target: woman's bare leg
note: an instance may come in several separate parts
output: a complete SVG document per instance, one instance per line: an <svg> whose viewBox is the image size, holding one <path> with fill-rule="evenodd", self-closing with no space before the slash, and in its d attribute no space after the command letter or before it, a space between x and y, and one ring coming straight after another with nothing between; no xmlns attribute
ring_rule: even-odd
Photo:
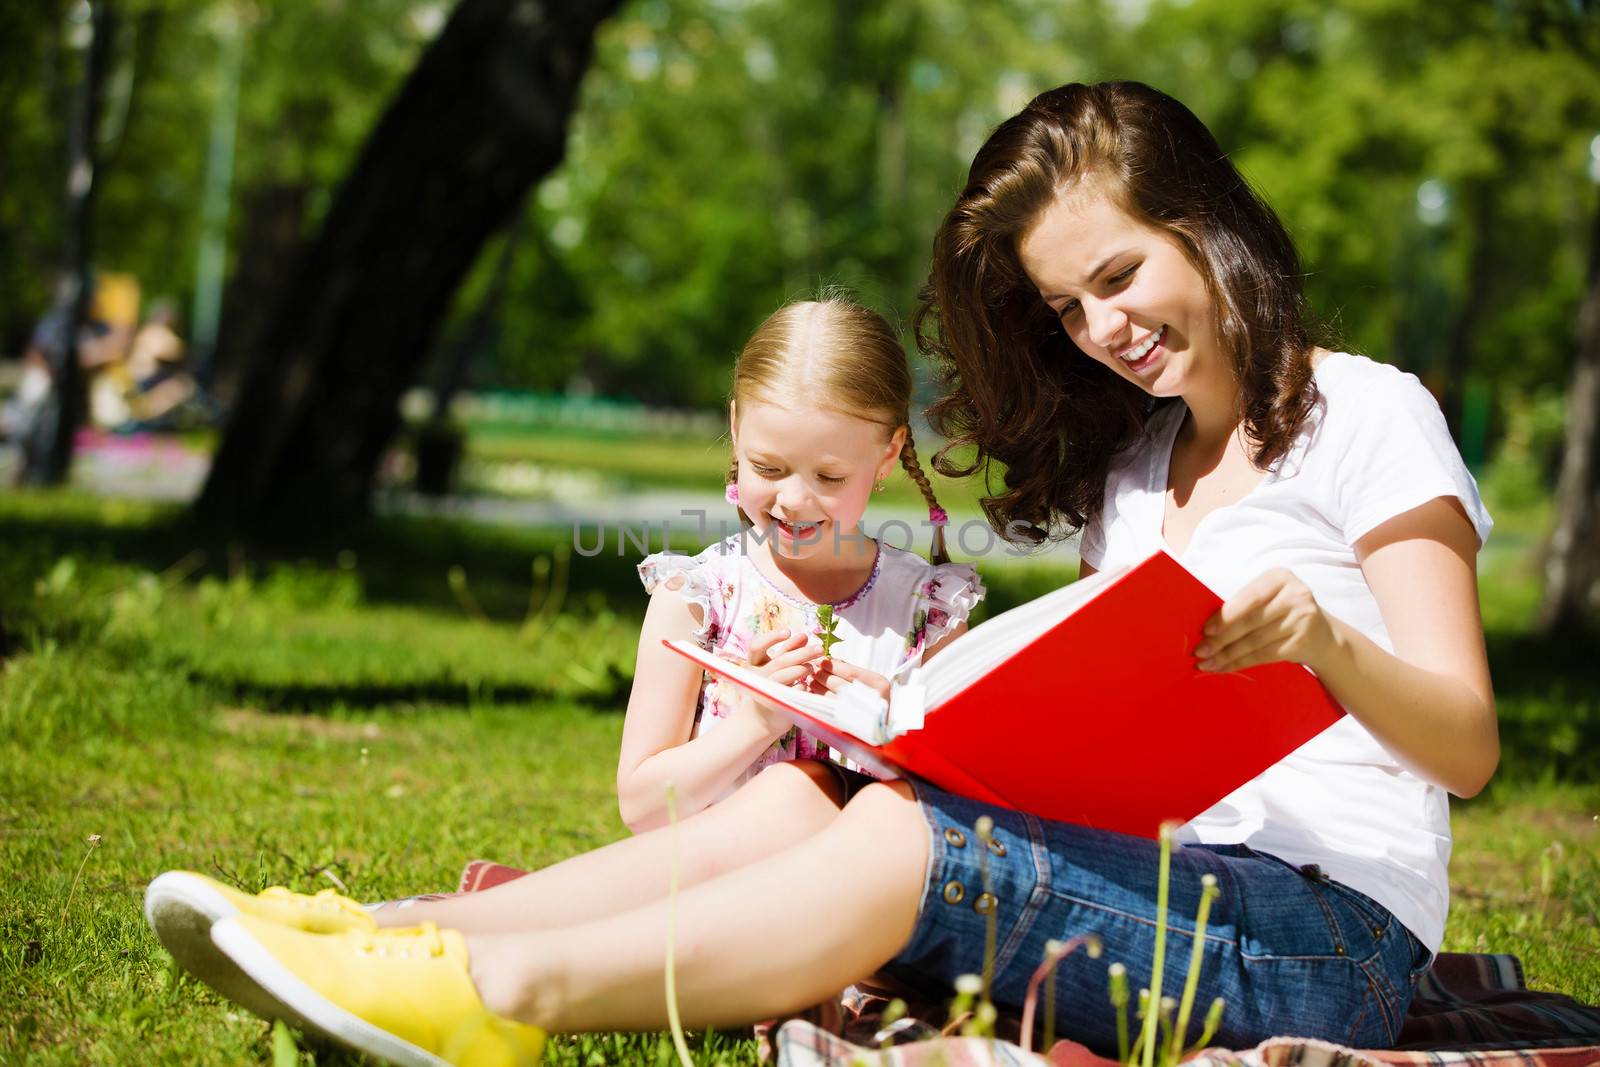
<svg viewBox="0 0 1600 1067"><path fill-rule="evenodd" d="M897 782L868 786L825 829L807 841L702 882L676 898L676 989L681 1018L686 1026L737 1025L813 1005L880 967L911 937L920 900L928 852L926 825L907 785ZM495 1012L555 1031L656 1030L668 1024L663 983L670 901L663 898L614 916L553 929L467 937L472 975L487 1006Z"/></svg>
<svg viewBox="0 0 1600 1067"><path fill-rule="evenodd" d="M669 883L669 861L673 848L669 827L637 835L569 859L491 889L433 901L413 901L402 907L383 907L373 914L380 926L410 926L426 921L465 932L524 931L570 926L626 911L666 896ZM690 887L768 856L817 833L838 817L843 792L837 775L820 764L807 761L776 764L766 769L730 797L678 822L679 888Z"/></svg>

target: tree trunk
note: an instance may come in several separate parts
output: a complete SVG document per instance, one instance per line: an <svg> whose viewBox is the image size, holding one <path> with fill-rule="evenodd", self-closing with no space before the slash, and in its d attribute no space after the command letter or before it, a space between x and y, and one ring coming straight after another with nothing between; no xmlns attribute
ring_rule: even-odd
<svg viewBox="0 0 1600 1067"><path fill-rule="evenodd" d="M417 432L414 444L416 467L414 485L418 492L432 496L444 496L453 491L464 451L465 435L461 428L450 421L449 412L454 399L467 384L470 364L494 341L510 278L513 255L528 224L527 213L520 213L505 235L488 287L458 336L444 346L438 356L431 414L428 421Z"/></svg>
<svg viewBox="0 0 1600 1067"><path fill-rule="evenodd" d="M1600 635L1600 211L1596 213L1591 247L1588 289L1579 311L1575 365L1568 396L1568 411L1561 467L1557 488L1557 519L1547 558L1545 590L1540 615L1540 628L1548 635Z"/></svg>
<svg viewBox="0 0 1600 1067"><path fill-rule="evenodd" d="M1483 309L1487 304L1495 272L1499 267L1495 237L1498 222L1495 207L1496 190L1478 183L1463 190L1461 199L1467 211L1472 243L1465 287L1458 299L1457 308L1439 364L1439 381L1442 389L1441 406L1451 433L1459 446L1465 445L1464 430L1465 396ZM1480 457L1467 456L1469 463Z"/></svg>
<svg viewBox="0 0 1600 1067"><path fill-rule="evenodd" d="M335 521L365 513L378 463L399 426L398 400L420 368L454 291L489 237L520 204L528 188L559 163L579 83L589 63L595 29L621 0L462 0L377 124L335 198L320 233L303 254L257 347L197 509L202 518L223 523Z"/></svg>
<svg viewBox="0 0 1600 1067"><path fill-rule="evenodd" d="M300 183L277 183L255 187L243 195L239 210L237 263L229 275L222 301L222 314L216 350L192 367L196 378L223 407L232 410L241 394L250 355L262 349L264 338L273 325L272 314L279 303L296 264L307 244L306 219L310 187Z"/></svg>
<svg viewBox="0 0 1600 1067"><path fill-rule="evenodd" d="M51 387L28 431L22 449L23 463L17 479L25 485L63 485L70 473L75 437L87 407L86 385L78 350L93 296L91 281L94 205L98 186L97 157L99 116L112 45L113 17L109 0L93 0L88 13L86 46L67 137L68 152L62 257L63 284L58 289L56 310L61 338L49 351Z"/></svg>

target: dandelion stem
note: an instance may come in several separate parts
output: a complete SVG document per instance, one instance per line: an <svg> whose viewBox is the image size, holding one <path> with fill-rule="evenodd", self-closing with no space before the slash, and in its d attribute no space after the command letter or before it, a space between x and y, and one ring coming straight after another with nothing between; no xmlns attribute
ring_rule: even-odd
<svg viewBox="0 0 1600 1067"><path fill-rule="evenodd" d="M1221 1017L1225 1004L1224 998L1218 996L1213 1001L1206 1015L1201 1034L1196 1043L1186 1051L1191 1052L1204 1048L1214 1036L1220 1024Z"/></svg>
<svg viewBox="0 0 1600 1067"><path fill-rule="evenodd" d="M544 555L533 560L529 605L519 636L526 640L541 633L561 609L567 588L570 565L570 549L563 542L553 553L553 565ZM546 591L542 603L538 603L541 585Z"/></svg>
<svg viewBox="0 0 1600 1067"><path fill-rule="evenodd" d="M1022 998L1022 1052L1031 1054L1034 1049L1034 1010L1038 1003L1038 989L1047 979L1051 979L1049 992L1054 993L1054 978L1056 974L1056 965L1071 949L1055 939L1045 942L1045 955L1027 981L1027 991ZM1047 1017L1053 1007L1046 1001L1045 1012ZM1051 1048L1047 1040L1044 1048Z"/></svg>
<svg viewBox="0 0 1600 1067"><path fill-rule="evenodd" d="M1169 822L1161 825L1159 834L1160 846L1155 937L1150 985L1150 1006L1146 1013L1141 1039L1143 1067L1153 1067L1162 986L1167 925L1167 916L1173 824Z"/></svg>
<svg viewBox="0 0 1600 1067"><path fill-rule="evenodd" d="M71 902L77 885L90 857L101 841L101 835L96 833L88 835L87 840L88 847L71 884L62 910L62 922L65 923L69 912Z"/></svg>
<svg viewBox="0 0 1600 1067"><path fill-rule="evenodd" d="M679 879L679 858L677 845L676 801L674 784L668 783L664 789L671 839L669 866L669 887L665 965L665 990L669 1022L673 1043L682 1067L693 1067L693 1061L688 1050L678 1009L675 980L675 941L676 909Z"/></svg>
<svg viewBox="0 0 1600 1067"><path fill-rule="evenodd" d="M1116 1014L1116 1026L1118 1042L1118 1061L1125 1064L1129 1062L1128 1004L1129 999L1125 965L1116 962L1109 967L1110 998Z"/></svg>
<svg viewBox="0 0 1600 1067"><path fill-rule="evenodd" d="M1135 1017L1140 1024L1138 1034L1133 1038L1131 1051L1127 1063L1131 1067L1141 1059L1145 1036L1143 1022L1152 1009L1150 1002L1150 989L1142 988L1139 992Z"/></svg>
<svg viewBox="0 0 1600 1067"><path fill-rule="evenodd" d="M982 979L979 975L964 974L957 977L954 984L955 995L951 1002L947 1022L941 1033L947 1036L966 1024L973 1014L972 1009L973 1000L982 990Z"/></svg>
<svg viewBox="0 0 1600 1067"><path fill-rule="evenodd" d="M993 839L993 819L985 814L977 820L975 827L976 833L983 847L979 854L981 875L984 897L988 902L988 907L984 914L985 922L985 942L982 972L982 989L979 1005L992 1004L992 983L995 957L997 950L997 921L998 899L994 893L989 861L990 846ZM980 1020L984 1014L980 1011Z"/></svg>
<svg viewBox="0 0 1600 1067"><path fill-rule="evenodd" d="M1176 1067L1176 1060L1169 1057L1166 1050L1170 1048L1173 1022L1173 1017L1177 1007L1177 1000L1172 997L1162 997L1158 1009L1158 1041L1163 1050L1159 1057L1158 1067Z"/></svg>
<svg viewBox="0 0 1600 1067"><path fill-rule="evenodd" d="M489 620L470 590L465 570L459 565L452 565L447 572L447 583L463 612L476 621L485 623Z"/></svg>
<svg viewBox="0 0 1600 1067"><path fill-rule="evenodd" d="M1054 1047L1056 1036L1055 1017L1057 973L1053 967L1046 978L1045 987L1045 1004L1043 1024L1044 1031L1042 1048L1046 1054Z"/></svg>
<svg viewBox="0 0 1600 1067"><path fill-rule="evenodd" d="M1170 1062L1175 1062L1184 1046L1203 959L1204 940L1212 901L1219 895L1215 875L1207 874L1202 877L1202 891L1196 917L1188 970L1175 1024L1168 1041L1166 1059Z"/></svg>

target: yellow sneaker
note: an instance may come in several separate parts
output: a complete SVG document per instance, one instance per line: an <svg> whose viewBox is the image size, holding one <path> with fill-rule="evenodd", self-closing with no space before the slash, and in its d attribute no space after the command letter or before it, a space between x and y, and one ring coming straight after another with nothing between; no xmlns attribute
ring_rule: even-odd
<svg viewBox="0 0 1600 1067"><path fill-rule="evenodd" d="M154 928L165 916L189 913L203 920L206 927L219 919L240 913L253 915L282 925L315 933L335 933L353 929L374 930L377 926L371 915L357 902L328 888L313 895L294 892L282 886L271 887L253 895L235 889L207 876L187 871L168 871L152 881L146 891L146 915Z"/></svg>
<svg viewBox="0 0 1600 1067"><path fill-rule="evenodd" d="M263 1015L404 1067L521 1067L538 1063L546 1036L541 1030L490 1014L470 977L465 942L456 930L441 930L430 922L417 927L325 935L310 934L241 914L214 924L211 939L256 989L254 1001L272 1006Z"/></svg>
<svg viewBox="0 0 1600 1067"><path fill-rule="evenodd" d="M147 888L144 905L147 921L161 942L183 968L233 1000L260 1014L268 1005L250 1000L257 990L216 947L210 936L212 924L221 919L242 913L312 933L334 933L352 930L376 930L376 922L358 903L329 889L314 895L299 894L282 887L272 887L256 895L247 894L201 874L185 871L168 871L155 878Z"/></svg>

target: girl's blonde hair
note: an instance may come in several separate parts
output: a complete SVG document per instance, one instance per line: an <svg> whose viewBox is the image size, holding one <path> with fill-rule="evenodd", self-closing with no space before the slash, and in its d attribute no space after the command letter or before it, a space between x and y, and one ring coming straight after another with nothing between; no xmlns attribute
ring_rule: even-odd
<svg viewBox="0 0 1600 1067"><path fill-rule="evenodd" d="M908 419L913 386L905 352L893 328L879 314L845 298L829 294L819 299L788 304L767 318L744 346L735 364L731 395L735 407L762 402L791 408L797 399L885 426L886 436L903 425L907 435L899 457L902 467L921 492L935 521L931 558L934 563L948 562L941 519L945 517L916 453ZM737 481L738 460L733 456L727 478L729 485Z"/></svg>

